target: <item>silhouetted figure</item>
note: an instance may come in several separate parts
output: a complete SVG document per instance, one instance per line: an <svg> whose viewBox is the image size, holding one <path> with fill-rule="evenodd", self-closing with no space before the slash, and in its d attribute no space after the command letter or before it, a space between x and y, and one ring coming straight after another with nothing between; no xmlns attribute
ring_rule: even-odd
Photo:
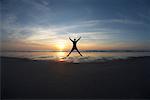
<svg viewBox="0 0 150 100"><path fill-rule="evenodd" d="M68 57L71 53L73 50L77 50L78 53L82 56L82 55L79 51L76 46L77 42L82 38L80 36L80 38L76 40L77 39L72 40L69 36L70 41L71 40L73 44L73 46L70 52L67 56Z"/></svg>

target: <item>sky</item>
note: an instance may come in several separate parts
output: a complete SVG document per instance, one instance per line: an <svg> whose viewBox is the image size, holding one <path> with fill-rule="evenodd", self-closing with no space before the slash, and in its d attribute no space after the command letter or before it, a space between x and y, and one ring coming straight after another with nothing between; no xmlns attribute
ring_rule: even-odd
<svg viewBox="0 0 150 100"><path fill-rule="evenodd" d="M1 4L0 6L1 20L1 49L4 50L69 50L72 48L72 44L68 37L71 37L72 39L82 37L78 44L78 48L81 50L150 50L150 0L0 0Z"/></svg>

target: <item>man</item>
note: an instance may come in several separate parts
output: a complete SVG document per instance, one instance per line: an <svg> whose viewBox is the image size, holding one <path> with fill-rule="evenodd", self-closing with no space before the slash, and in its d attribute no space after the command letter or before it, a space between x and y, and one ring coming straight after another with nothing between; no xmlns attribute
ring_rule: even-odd
<svg viewBox="0 0 150 100"><path fill-rule="evenodd" d="M77 43L81 38L81 37L76 40L77 39L72 40L69 36L70 41L71 40L73 44L73 46L70 52L67 56L68 57L71 53L73 50L77 50L78 53L82 56L82 55L77 48L76 43L77 45Z"/></svg>

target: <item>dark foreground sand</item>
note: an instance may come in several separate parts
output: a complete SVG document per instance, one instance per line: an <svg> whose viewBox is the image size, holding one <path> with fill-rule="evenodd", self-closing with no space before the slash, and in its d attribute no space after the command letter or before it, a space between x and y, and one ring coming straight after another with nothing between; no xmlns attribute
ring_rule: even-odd
<svg viewBox="0 0 150 100"><path fill-rule="evenodd" d="M83 63L79 64L67 63L61 63L49 61L34 61L25 59L1 57L2 85L2 98L59 98L150 98L150 57L133 58L126 60L116 60L103 63Z"/></svg>

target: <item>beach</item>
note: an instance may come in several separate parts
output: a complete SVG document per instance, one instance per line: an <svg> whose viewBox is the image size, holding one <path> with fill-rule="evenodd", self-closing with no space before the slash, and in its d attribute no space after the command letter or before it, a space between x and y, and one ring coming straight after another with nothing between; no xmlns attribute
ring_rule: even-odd
<svg viewBox="0 0 150 100"><path fill-rule="evenodd" d="M1 74L2 78L1 85L2 98L4 99L25 98L23 99L34 98L77 98L75 99L82 98L87 98L91 99L96 98L150 98L150 56L145 57L134 57L126 59L119 59L103 62L68 63L69 62L57 62L49 60L42 61L38 60L32 60L23 58L5 57L1 57Z"/></svg>

